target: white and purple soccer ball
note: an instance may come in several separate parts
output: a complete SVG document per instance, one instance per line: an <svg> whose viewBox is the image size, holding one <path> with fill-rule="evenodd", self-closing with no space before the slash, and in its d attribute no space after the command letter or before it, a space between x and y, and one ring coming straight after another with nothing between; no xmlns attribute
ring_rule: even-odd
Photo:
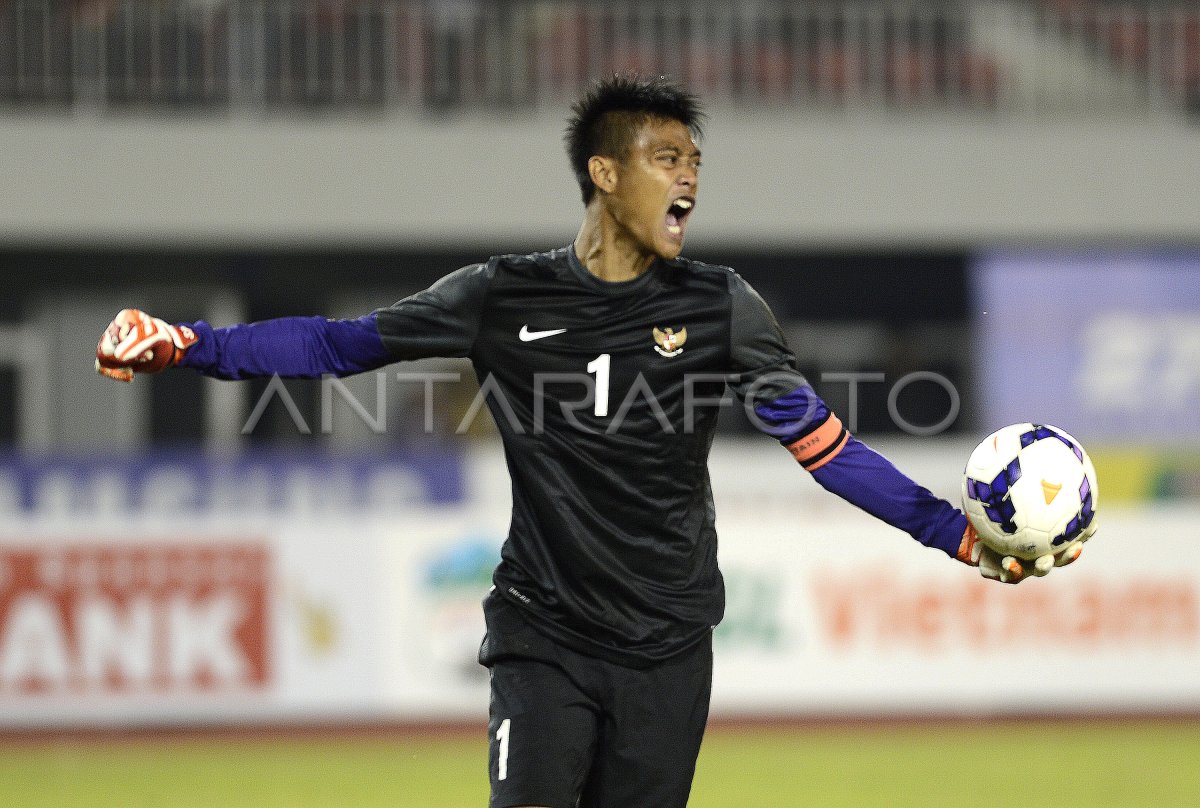
<svg viewBox="0 0 1200 808"><path fill-rule="evenodd" d="M982 541L998 553L1022 559L1032 559L1059 552L1085 531L1095 518L1097 503L1097 482L1093 464L1077 440L1056 427L1030 423L1020 423L1007 426L989 435L973 451L966 465L962 484L963 508Z"/></svg>

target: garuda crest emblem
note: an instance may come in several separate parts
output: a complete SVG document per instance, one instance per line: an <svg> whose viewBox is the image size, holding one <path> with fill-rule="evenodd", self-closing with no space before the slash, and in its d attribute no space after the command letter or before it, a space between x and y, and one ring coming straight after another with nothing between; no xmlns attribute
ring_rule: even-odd
<svg viewBox="0 0 1200 808"><path fill-rule="evenodd" d="M667 357L672 357L680 354L687 339L687 332L686 327L682 328L677 332L672 328L660 329L656 327L652 331L654 340L656 344L654 349L660 354Z"/></svg>

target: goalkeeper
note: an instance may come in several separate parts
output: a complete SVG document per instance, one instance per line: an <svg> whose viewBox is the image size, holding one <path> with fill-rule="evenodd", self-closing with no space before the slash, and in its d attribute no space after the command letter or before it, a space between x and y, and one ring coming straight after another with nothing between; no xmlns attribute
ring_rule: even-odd
<svg viewBox="0 0 1200 808"><path fill-rule="evenodd" d="M978 541L963 512L921 487L853 436L806 383L768 306L734 270L680 257L688 220L699 200L701 112L694 96L665 81L616 77L597 84L575 104L567 129L567 151L585 205L581 227L570 245L526 256L503 255L457 270L422 292L357 319L289 318L216 328L203 321L173 326L134 309L121 312L99 341L96 358L100 372L120 379L177 365L217 378L345 376L424 357L470 357L504 443L514 496L511 526L484 607L487 629L479 657L490 670L489 770L492 808L684 808L707 719L712 672L712 629L722 618L724 602L707 460L723 393L728 385L763 431L781 443L820 485L933 548L1008 584L1078 558L1082 539L1026 568L1015 558L1001 558Z"/></svg>

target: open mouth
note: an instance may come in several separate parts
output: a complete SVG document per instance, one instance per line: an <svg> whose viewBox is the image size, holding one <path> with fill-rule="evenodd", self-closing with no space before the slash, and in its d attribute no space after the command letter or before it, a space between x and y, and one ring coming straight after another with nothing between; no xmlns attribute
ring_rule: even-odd
<svg viewBox="0 0 1200 808"><path fill-rule="evenodd" d="M694 208L695 200L691 197L680 197L672 202L668 209L666 216L666 223L667 231L673 236L682 236L685 221Z"/></svg>

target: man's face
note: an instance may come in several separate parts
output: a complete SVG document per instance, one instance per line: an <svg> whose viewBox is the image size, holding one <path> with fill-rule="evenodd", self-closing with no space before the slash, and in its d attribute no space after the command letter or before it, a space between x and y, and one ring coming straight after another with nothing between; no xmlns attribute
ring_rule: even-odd
<svg viewBox="0 0 1200 808"><path fill-rule="evenodd" d="M674 259L681 252L688 218L694 208L698 191L698 171L700 164L700 152L685 125L677 121L652 118L640 125L627 154L618 161L618 182L607 203L614 216L641 248L666 260Z"/></svg>

